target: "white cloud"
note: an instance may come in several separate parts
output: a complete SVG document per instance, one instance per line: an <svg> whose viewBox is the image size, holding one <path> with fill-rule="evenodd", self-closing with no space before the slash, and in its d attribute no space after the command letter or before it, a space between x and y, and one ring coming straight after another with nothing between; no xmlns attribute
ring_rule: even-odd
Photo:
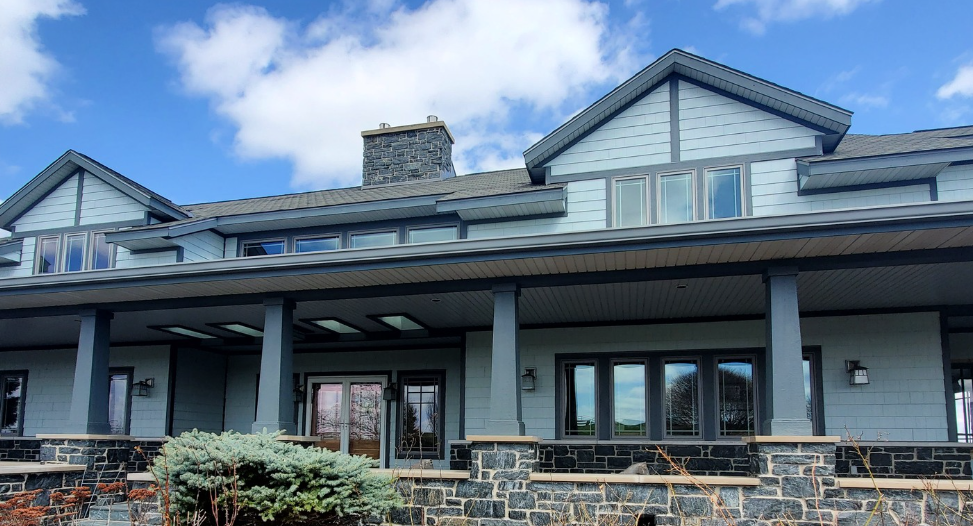
<svg viewBox="0 0 973 526"><path fill-rule="evenodd" d="M753 14L745 16L741 21L741 28L755 34L763 34L769 24L776 22L792 22L812 18L830 18L849 14L863 4L881 1L879 0L718 0L713 8L720 10L735 6L741 6L752 10Z"/></svg>
<svg viewBox="0 0 973 526"><path fill-rule="evenodd" d="M884 95L853 92L843 96L840 100L840 104L854 109L886 108L890 102L890 98Z"/></svg>
<svg viewBox="0 0 973 526"><path fill-rule="evenodd" d="M38 104L48 100L50 93L49 83L60 67L57 61L49 54L44 52L37 34L37 21L41 18L60 18L84 13L82 6L72 0L4 0L0 12L0 83L0 124L17 124L22 122L25 114ZM62 112L61 119L67 118L69 114Z"/></svg>
<svg viewBox="0 0 973 526"><path fill-rule="evenodd" d="M937 92L938 99L949 99L956 96L965 97L973 97L973 63L961 66L958 70L954 78L949 82L940 87Z"/></svg>
<svg viewBox="0 0 973 526"><path fill-rule="evenodd" d="M399 125L421 122L431 113L447 122L457 139L454 154L458 171L523 165L521 152L536 139L538 130L522 129L521 122L543 115L560 117L587 103L583 90L623 79L639 65L627 33L633 26L609 28L606 6L584 0L432 0L417 9L405 8L401 3L379 0L341 12L330 12L304 27L292 21L274 17L261 7L217 5L207 13L205 25L187 22L157 30L158 48L172 58L179 68L182 87L189 93L209 98L215 111L235 127L234 151L243 158L286 158L295 166L294 187L314 187L358 184L361 171L361 131L376 128L381 121Z"/></svg>

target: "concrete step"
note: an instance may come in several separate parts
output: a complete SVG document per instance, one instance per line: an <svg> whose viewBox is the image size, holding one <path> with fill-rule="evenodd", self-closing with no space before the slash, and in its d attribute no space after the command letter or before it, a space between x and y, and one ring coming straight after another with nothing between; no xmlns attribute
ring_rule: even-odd
<svg viewBox="0 0 973 526"><path fill-rule="evenodd" d="M88 513L88 520L100 521L105 526L106 522L125 524L129 524L130 520L129 509L129 505L123 502L105 506L90 506ZM162 523L162 516L158 511L158 505L153 503L149 509L144 513L144 523L153 525Z"/></svg>

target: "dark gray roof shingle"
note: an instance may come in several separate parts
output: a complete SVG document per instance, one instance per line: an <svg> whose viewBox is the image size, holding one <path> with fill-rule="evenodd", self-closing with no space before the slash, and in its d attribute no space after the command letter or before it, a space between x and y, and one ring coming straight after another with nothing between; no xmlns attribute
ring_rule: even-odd
<svg viewBox="0 0 973 526"><path fill-rule="evenodd" d="M832 154L806 158L805 160L811 163L882 156L969 147L973 147L973 125L953 128L922 130L904 134L872 135L847 134Z"/></svg>

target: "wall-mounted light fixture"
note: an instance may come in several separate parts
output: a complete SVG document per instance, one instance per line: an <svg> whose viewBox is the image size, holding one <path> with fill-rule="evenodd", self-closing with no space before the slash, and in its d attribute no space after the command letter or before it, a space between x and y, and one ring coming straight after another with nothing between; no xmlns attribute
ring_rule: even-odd
<svg viewBox="0 0 973 526"><path fill-rule="evenodd" d="M521 377L521 387L523 391L535 391L536 372L536 368L525 368L525 373Z"/></svg>
<svg viewBox="0 0 973 526"><path fill-rule="evenodd" d="M860 362L856 360L846 360L846 370L849 374L849 385L866 385L870 383L867 372L868 368L860 365Z"/></svg>
<svg viewBox="0 0 973 526"><path fill-rule="evenodd" d="M294 402L298 404L304 402L305 388L302 384L296 384L293 390Z"/></svg>
<svg viewBox="0 0 973 526"><path fill-rule="evenodd" d="M132 395L139 397L144 397L148 396L148 390L154 387L154 378L147 378L141 381L133 383L132 388Z"/></svg>
<svg viewBox="0 0 973 526"><path fill-rule="evenodd" d="M382 393L383 401L392 401L396 400L397 396L397 383L391 383L384 388Z"/></svg>

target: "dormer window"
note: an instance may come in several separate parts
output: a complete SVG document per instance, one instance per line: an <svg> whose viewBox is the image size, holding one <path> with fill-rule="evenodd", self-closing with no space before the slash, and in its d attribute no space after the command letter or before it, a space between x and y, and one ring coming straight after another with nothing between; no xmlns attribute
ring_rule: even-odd
<svg viewBox="0 0 973 526"><path fill-rule="evenodd" d="M39 237L37 241L37 253L35 269L35 274L50 274L62 272L74 272L86 270L111 268L113 263L113 247L106 240L106 232L83 232Z"/></svg>

